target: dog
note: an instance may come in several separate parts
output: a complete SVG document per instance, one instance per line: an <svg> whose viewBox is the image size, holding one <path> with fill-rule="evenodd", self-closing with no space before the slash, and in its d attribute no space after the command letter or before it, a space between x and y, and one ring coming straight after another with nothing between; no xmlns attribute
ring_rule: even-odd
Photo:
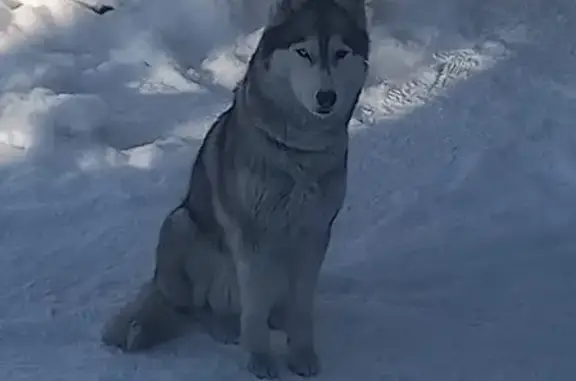
<svg viewBox="0 0 576 381"><path fill-rule="evenodd" d="M165 219L160 230L153 278L142 287L138 296L108 321L103 330L103 343L129 351L142 350L158 344L178 334L184 312L198 312L212 338L224 343L240 342L248 354L247 369L259 379L278 379L279 367L270 346L270 328L281 329L287 334L287 368L298 376L309 377L320 373L320 361L315 349L313 312L316 285L331 237L332 225L343 204L347 185L348 125L367 77L370 44L364 0L279 0L251 58L244 76L235 88L232 105L218 117L207 133L196 156L186 197Z"/></svg>

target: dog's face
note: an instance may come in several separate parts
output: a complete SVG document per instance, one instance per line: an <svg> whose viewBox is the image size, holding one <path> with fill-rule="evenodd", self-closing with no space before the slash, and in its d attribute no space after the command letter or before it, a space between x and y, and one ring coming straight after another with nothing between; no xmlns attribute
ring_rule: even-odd
<svg viewBox="0 0 576 381"><path fill-rule="evenodd" d="M344 116L349 114L355 103L366 79L369 42L365 28L356 21L357 17L333 0L310 0L296 10L292 11L281 23L266 30L262 36L260 53L266 64L267 77L272 78L271 83L284 84L284 88L273 89L274 96L283 97L291 96L309 112L319 118L325 118L333 115Z"/></svg>

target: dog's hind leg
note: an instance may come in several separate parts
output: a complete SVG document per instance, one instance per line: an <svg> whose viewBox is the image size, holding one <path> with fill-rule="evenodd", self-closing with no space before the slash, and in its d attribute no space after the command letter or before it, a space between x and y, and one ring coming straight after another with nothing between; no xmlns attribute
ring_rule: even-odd
<svg viewBox="0 0 576 381"><path fill-rule="evenodd" d="M205 315L204 323L207 330L211 337L216 341L225 344L238 344L240 335L240 306L238 285L235 266L230 254L222 253L218 253L219 262L212 266L213 270L213 278L207 298L209 308L209 312Z"/></svg>
<svg viewBox="0 0 576 381"><path fill-rule="evenodd" d="M101 339L106 345L118 347L125 351L133 351L145 349L170 339L180 332L183 320L176 311L180 310L189 310L193 304L193 294L192 285L187 277L184 264L186 255L190 255L193 245L195 231L193 222L184 208L178 208L168 215L161 227L156 253L156 265L154 278L143 286L135 300L125 306L105 324Z"/></svg>
<svg viewBox="0 0 576 381"><path fill-rule="evenodd" d="M187 208L179 207L170 213L162 225L156 250L156 265L154 275L154 282L161 293L176 307L182 309L191 309L194 305L194 298L195 288L202 289L209 280L191 278L191 274L187 270L188 263L192 260L202 263L206 268L210 264L201 262L205 255L200 245L199 233L195 223L190 217ZM199 270L200 274L210 273L207 268Z"/></svg>

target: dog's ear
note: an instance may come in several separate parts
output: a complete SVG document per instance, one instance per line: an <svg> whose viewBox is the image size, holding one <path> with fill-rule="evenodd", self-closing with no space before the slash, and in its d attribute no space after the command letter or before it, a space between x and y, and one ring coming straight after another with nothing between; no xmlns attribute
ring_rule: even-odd
<svg viewBox="0 0 576 381"><path fill-rule="evenodd" d="M285 21L296 11L309 2L331 1L329 0L275 0L276 6L272 8L272 14L271 14L269 26L279 25ZM349 12L361 28L365 28L367 23L366 5L364 0L332 0Z"/></svg>
<svg viewBox="0 0 576 381"><path fill-rule="evenodd" d="M288 19L292 14L294 12L302 7L306 3L309 1L315 1L313 0L275 0L276 4L272 8L272 13L270 17L270 21L269 25L272 26L278 25L282 23Z"/></svg>
<svg viewBox="0 0 576 381"><path fill-rule="evenodd" d="M286 2L288 2L290 3L292 10L296 10L309 1L315 1L313 0L290 0Z"/></svg>
<svg viewBox="0 0 576 381"><path fill-rule="evenodd" d="M334 0L336 3L348 11L353 17L361 28L365 28L367 23L367 19L366 6L365 0Z"/></svg>

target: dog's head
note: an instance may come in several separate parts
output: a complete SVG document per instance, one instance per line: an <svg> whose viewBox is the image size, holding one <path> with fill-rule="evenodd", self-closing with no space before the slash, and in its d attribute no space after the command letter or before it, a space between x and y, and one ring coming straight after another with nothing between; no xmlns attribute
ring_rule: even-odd
<svg viewBox="0 0 576 381"><path fill-rule="evenodd" d="M281 0L269 26L264 31L257 50L253 59L261 63L263 68L259 71L264 78L266 95L279 102L295 101L307 111L318 118L326 118L331 116L348 117L355 105L366 78L369 49L369 38L366 29L366 14L364 0Z"/></svg>

